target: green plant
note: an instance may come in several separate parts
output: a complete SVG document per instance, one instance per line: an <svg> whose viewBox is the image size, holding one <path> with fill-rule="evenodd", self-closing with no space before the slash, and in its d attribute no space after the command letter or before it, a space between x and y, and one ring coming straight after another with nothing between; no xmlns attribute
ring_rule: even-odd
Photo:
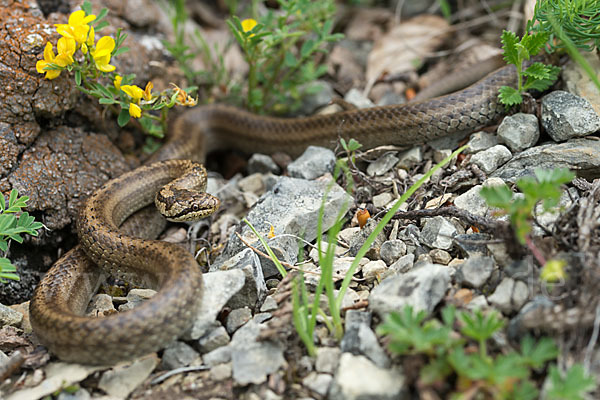
<svg viewBox="0 0 600 400"><path fill-rule="evenodd" d="M508 31L503 31L502 35L503 51L504 60L509 64L515 65L518 77L517 82L517 88L506 86L501 86L499 97L500 101L508 107L513 105L522 103L523 99L522 95L526 90L533 89L541 91L546 90L557 78L560 70L557 66L546 65L540 62L534 62L525 69L523 69L523 63L537 54L545 45L549 36L546 32L527 33L519 40L514 32Z"/></svg>
<svg viewBox="0 0 600 400"><path fill-rule="evenodd" d="M562 375L556 366L551 366L549 373L549 386L545 397L550 400L582 400L586 398L584 395L596 389L596 383L594 378L586 374L582 365L575 364Z"/></svg>
<svg viewBox="0 0 600 400"><path fill-rule="evenodd" d="M259 18L242 20L235 16L228 20L228 25L241 48L249 67L246 92L246 107L255 112L282 112L295 109L300 105L299 101L303 95L320 90L320 87L310 84L326 72L326 67L319 64L319 54L324 53L326 44L342 39L342 34L332 34L335 3L331 0L316 1L304 0L278 0L280 10L277 15L271 11Z"/></svg>
<svg viewBox="0 0 600 400"><path fill-rule="evenodd" d="M527 24L527 31L543 32L548 35L548 44L550 51L565 50L565 38L578 48L586 51L590 51L600 47L600 3L596 0L545 0L543 1L537 1L534 10L534 16ZM562 35L557 35L557 25L563 33Z"/></svg>
<svg viewBox="0 0 600 400"><path fill-rule="evenodd" d="M118 117L118 126L124 126L130 121L130 117L137 118L142 128L151 135L162 137L166 129L166 110L177 104L187 106L196 104L195 100L191 99L185 91L177 87L167 89L159 93L152 93L153 85L149 81L144 89L132 84L136 75L132 74L122 76L115 73L116 67L110 64L111 58L127 52L128 48L123 46L127 35L122 33L121 29L117 30L116 39L106 35L96 41L95 34L109 25L103 19L109 11L105 8L97 15L92 14L92 4L86 0L79 9L70 14L68 24L56 24L56 30L62 36L57 43L58 55L54 54L52 42L46 43L43 60L39 60L36 65L37 72L45 74L45 79L55 79L64 71L73 72L75 81L79 90L98 99L99 103L110 107L119 106ZM159 116L154 114L160 112Z"/></svg>
<svg viewBox="0 0 600 400"><path fill-rule="evenodd" d="M6 279L19 280L19 276L15 274L16 268L6 256L11 239L21 244L24 241L20 234L27 234L34 236L38 236L38 230L44 227L42 223L35 221L34 217L25 212L20 211L25 207L29 197L24 195L19 198L17 189L12 189L8 198L8 202L6 202L4 196L0 202L0 250L4 256L0 258L0 282L5 283Z"/></svg>
<svg viewBox="0 0 600 400"><path fill-rule="evenodd" d="M574 178L574 174L567 169L561 168L557 168L553 170L544 170L539 168L534 171L535 177L528 176L517 180L516 185L521 191L523 195L517 195L510 190L506 184L495 186L483 187L479 193L486 201L489 206L499 208L509 215L510 222L520 243L525 244L527 235L531 230L531 224L532 214L535 206L541 201L545 211L551 209L557 205L561 195L561 185L568 183Z"/></svg>
<svg viewBox="0 0 600 400"><path fill-rule="evenodd" d="M486 314L479 310L472 312L461 311L457 314L453 305L442 308L442 323L436 319L427 320L425 311L415 312L411 306L406 306L399 312L393 312L386 316L383 323L377 329L378 333L389 337L389 350L401 355L421 356L425 358L425 365L419 370L420 382L424 385L434 385L441 382L450 382L453 375L457 376L455 391L452 398L460 399L464 393L469 393L470 398L476 398L477 394L483 394L495 399L537 399L538 392L533 383L529 378L532 369L538 369L557 356L558 350L552 339L542 338L536 343L532 337L526 337L522 340L520 351L511 351L505 354L493 355L488 352L486 342L505 325L499 314L493 311ZM465 351L470 339L478 343L479 352ZM454 328L455 322L461 323L459 333Z"/></svg>

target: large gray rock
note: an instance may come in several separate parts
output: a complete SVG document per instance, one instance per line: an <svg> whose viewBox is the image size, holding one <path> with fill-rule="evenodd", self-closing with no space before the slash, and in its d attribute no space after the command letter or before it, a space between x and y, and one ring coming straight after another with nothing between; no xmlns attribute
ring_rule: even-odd
<svg viewBox="0 0 600 400"><path fill-rule="evenodd" d="M426 264L418 268L413 269L403 275L399 275L391 276L385 279L376 287L371 292L369 298L369 308L382 316L392 311L397 311L408 305L412 306L414 310L425 310L430 313L444 296L450 284L450 272L448 267L435 264Z"/></svg>
<svg viewBox="0 0 600 400"><path fill-rule="evenodd" d="M309 180L315 179L327 173L332 173L335 167L336 157L332 150L317 146L309 146L301 156L288 165L287 169L290 176L295 178L299 178Z"/></svg>
<svg viewBox="0 0 600 400"><path fill-rule="evenodd" d="M488 149L475 154L471 157L471 162L481 168L485 173L490 174L506 162L511 159L512 155L509 149L502 145L497 145Z"/></svg>
<svg viewBox="0 0 600 400"><path fill-rule="evenodd" d="M534 145L539 138L540 134L537 117L532 114L518 113L514 115L505 117L504 119L498 128L498 137L514 152L522 151Z"/></svg>
<svg viewBox="0 0 600 400"><path fill-rule="evenodd" d="M586 136L600 130L600 117L595 111L589 101L565 91L554 91L543 97L541 103L542 107L541 116L542 125L551 137L556 141L564 141L573 138Z"/></svg>

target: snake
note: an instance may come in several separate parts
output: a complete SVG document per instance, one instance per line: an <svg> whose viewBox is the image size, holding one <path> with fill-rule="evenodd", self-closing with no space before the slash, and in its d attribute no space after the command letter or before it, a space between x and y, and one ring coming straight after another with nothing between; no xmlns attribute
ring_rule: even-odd
<svg viewBox="0 0 600 400"><path fill-rule="evenodd" d="M172 124L168 141L149 163L108 182L89 197L81 209L77 223L79 245L67 253L48 271L39 284L30 303L30 318L33 329L40 342L62 360L87 364L112 364L160 350L189 330L201 307L202 287L202 274L193 256L178 245L154 240L164 225L153 217L143 217L140 222L123 223L130 216L155 201L164 208L175 207L168 199L178 187L162 190L162 186L191 170L205 174L199 163L209 151L226 147L240 149L248 153L269 153L283 151L293 156L300 155L310 144L333 148L340 138L357 140L367 149L383 145L412 146L455 134L472 132L495 122L507 112L497 98L500 86L515 86L518 80L515 66L506 66L495 71L465 89L432 99L405 104L346 110L331 114L292 118L284 118L259 115L230 106L218 104L200 106L183 113ZM134 309L96 318L83 315L91 297L106 274L133 277L135 282L158 290L156 294ZM175 212L180 217L187 212L207 212L218 206L218 200L203 193L206 178L191 178L199 180L199 197L209 205Z"/></svg>

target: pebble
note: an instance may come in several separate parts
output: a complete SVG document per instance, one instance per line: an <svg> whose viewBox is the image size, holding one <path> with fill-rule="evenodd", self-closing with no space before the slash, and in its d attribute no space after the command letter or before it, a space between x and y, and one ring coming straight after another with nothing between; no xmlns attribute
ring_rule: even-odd
<svg viewBox="0 0 600 400"><path fill-rule="evenodd" d="M498 144L499 144L499 139L495 134L482 131L472 134L467 144L468 146L464 153L470 154L475 153L486 150Z"/></svg>
<svg viewBox="0 0 600 400"><path fill-rule="evenodd" d="M232 334L239 328L249 321L252 317L252 311L247 307L236 309L231 311L227 317L225 327L227 331L230 335Z"/></svg>
<svg viewBox="0 0 600 400"><path fill-rule="evenodd" d="M398 153L392 152L386 152L375 161L369 164L367 168L367 175L372 176L380 176L391 170L398 163L399 159L396 155Z"/></svg>
<svg viewBox="0 0 600 400"><path fill-rule="evenodd" d="M248 161L247 169L249 174L253 174L258 173L264 174L268 173L279 174L281 171L279 167L273 160L270 156L264 154L254 153Z"/></svg>
<svg viewBox="0 0 600 400"><path fill-rule="evenodd" d="M514 115L505 117L504 119L498 128L498 136L502 142L508 146L513 152L519 152L531 147L538 141L540 134L537 117L532 114L518 113Z"/></svg>
<svg viewBox="0 0 600 400"><path fill-rule="evenodd" d="M391 265L406 254L407 250L407 247L403 240L396 239L388 240L382 243L380 250L380 257L387 265Z"/></svg>
<svg viewBox="0 0 600 400"><path fill-rule="evenodd" d="M151 289L131 289L126 297L127 303L123 304L118 307L119 311L124 311L132 309L138 306L148 299L152 297L156 294L156 291Z"/></svg>
<svg viewBox="0 0 600 400"><path fill-rule="evenodd" d="M344 97L345 101L352 104L358 108L370 108L376 106L373 102L363 95L362 91L355 88L353 88L348 91Z"/></svg>
<svg viewBox="0 0 600 400"><path fill-rule="evenodd" d="M458 232L455 226L447 219L441 216L436 216L426 220L423 227L420 238L422 243L430 247L445 250L451 249L453 245L453 241L452 237L456 235Z"/></svg>
<svg viewBox="0 0 600 400"><path fill-rule="evenodd" d="M329 400L361 400L365 399L376 400L403 400L408 399L407 389L405 386L405 378L397 369L381 368L377 366L364 356L347 353L343 353L340 359L339 366L334 376L329 393Z"/></svg>
<svg viewBox="0 0 600 400"><path fill-rule="evenodd" d="M389 192L384 192L379 194L372 197L372 200L373 206L379 209L384 207L393 201L394 199L393 195Z"/></svg>
<svg viewBox="0 0 600 400"><path fill-rule="evenodd" d="M400 310L406 305L410 305L416 310L425 310L430 313L444 296L450 284L450 272L448 267L435 264L425 264L402 275L396 275L385 278L381 283L372 290L369 299L369 309L374 311L382 316L392 311Z"/></svg>
<svg viewBox="0 0 600 400"><path fill-rule="evenodd" d="M494 261L492 257L473 256L468 258L458 269L457 281L464 283L473 288L479 288L484 285L491 275L494 268Z"/></svg>
<svg viewBox="0 0 600 400"><path fill-rule="evenodd" d="M410 149L399 154L399 160L395 167L407 170L422 162L423 158L421 148L419 145Z"/></svg>
<svg viewBox="0 0 600 400"><path fill-rule="evenodd" d="M382 275L388 268L385 262L381 260L376 260L374 261L370 261L365 264L362 268L363 276L368 284L376 280L381 280Z"/></svg>
<svg viewBox="0 0 600 400"><path fill-rule="evenodd" d="M332 150L326 148L315 146L309 146L300 157L290 163L286 169L291 177L309 180L315 179L327 173L332 173L335 167L336 157Z"/></svg>
<svg viewBox="0 0 600 400"><path fill-rule="evenodd" d="M336 347L321 347L317 349L316 363L315 361L315 368L317 372L333 374L335 371L338 365L341 352L340 348Z"/></svg>
<svg viewBox="0 0 600 400"><path fill-rule="evenodd" d="M255 173L240 179L237 183L239 188L244 192L248 192L259 195L264 192L265 186L263 180L263 174L259 173Z"/></svg>
<svg viewBox="0 0 600 400"><path fill-rule="evenodd" d="M370 327L371 317L371 312L355 310L349 310L346 312L345 325L345 332L340 344L341 351L344 353L348 352L357 355L363 355L371 360L377 366L383 368L389 367L390 361L384 350L379 343L376 335Z"/></svg>
<svg viewBox="0 0 600 400"><path fill-rule="evenodd" d="M452 257L447 251L439 249L432 249L429 253L430 256L433 263L445 265L448 265L452 259Z"/></svg>
<svg viewBox="0 0 600 400"><path fill-rule="evenodd" d="M489 216L493 211L480 194L481 187L486 187L499 186L505 183L501 178L489 178L484 181L482 185L477 185L468 190L454 199L454 205L458 208L469 212L472 214L483 217L484 216Z"/></svg>
<svg viewBox="0 0 600 400"><path fill-rule="evenodd" d="M502 145L496 145L486 150L479 152L475 154L471 157L471 163L477 165L481 170L487 174L491 173L497 169L511 159L512 154L508 148Z"/></svg>
<svg viewBox="0 0 600 400"><path fill-rule="evenodd" d="M410 253L401 257L389 266L389 270L395 273L404 273L410 270L413 266L415 258L414 254Z"/></svg>
<svg viewBox="0 0 600 400"><path fill-rule="evenodd" d="M527 300L529 296L529 290L525 282L506 277L500 283L496 288L492 295L487 298L490 304L499 309L504 313L508 313L519 310Z"/></svg>
<svg viewBox="0 0 600 400"><path fill-rule="evenodd" d="M218 324L214 329L208 331L208 332L198 339L198 348L203 354L208 353L220 347L227 345L230 341L230 337L225 328L219 324L215 323Z"/></svg>
<svg viewBox="0 0 600 400"><path fill-rule="evenodd" d="M213 366L210 370L210 376L212 380L218 381L222 381L231 378L232 374L232 363L223 363Z"/></svg>
<svg viewBox="0 0 600 400"><path fill-rule="evenodd" d="M332 375L328 374L320 374L316 372L310 372L302 381L302 385L321 396L325 396L333 379Z"/></svg>
<svg viewBox="0 0 600 400"><path fill-rule="evenodd" d="M271 296L267 296L264 301L260 308L261 313L262 312L266 312L275 310L279 307L275 299Z"/></svg>
<svg viewBox="0 0 600 400"><path fill-rule="evenodd" d="M200 358L200 354L190 346L185 343L180 341L176 341L164 350L161 363L162 369L170 370L191 365L192 363Z"/></svg>
<svg viewBox="0 0 600 400"><path fill-rule="evenodd" d="M11 325L9 326L14 326L18 327L23 319L23 314L8 307L0 303L0 326Z"/></svg>

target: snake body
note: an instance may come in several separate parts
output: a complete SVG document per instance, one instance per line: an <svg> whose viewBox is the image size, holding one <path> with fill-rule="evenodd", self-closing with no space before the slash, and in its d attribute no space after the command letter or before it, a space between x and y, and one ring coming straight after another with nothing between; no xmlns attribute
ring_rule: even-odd
<svg viewBox="0 0 600 400"><path fill-rule="evenodd" d="M110 364L158 350L188 330L200 306L201 280L199 268L191 255L176 245L130 237L126 233L151 237L156 236L158 228L148 229L153 222L146 221L144 230L129 226L119 229L119 225L130 215L151 202L160 186L180 175L182 170L190 167L190 161L167 161L144 166L111 181L87 200L80 214L78 232L81 246L67 253L45 276L38 286L30 305L31 323L39 340L61 359L90 364ZM386 106L340 112L334 114L288 119L259 116L229 106L215 105L203 106L187 112L175 121L169 142L153 160L178 159L202 160L206 151L221 147L236 147L248 152L267 153L283 150L291 155L298 155L310 144L332 147L339 138L356 139L366 148L389 144L405 146L422 143L460 132L471 132L495 121L504 113L504 106L498 103L498 90L502 85L515 86L517 77L515 67L503 67L466 89L452 94L412 104ZM135 273L140 283L160 289L156 295L135 309L101 318L90 318L81 316L100 279L98 271L87 257L110 272L120 275L125 268Z"/></svg>

